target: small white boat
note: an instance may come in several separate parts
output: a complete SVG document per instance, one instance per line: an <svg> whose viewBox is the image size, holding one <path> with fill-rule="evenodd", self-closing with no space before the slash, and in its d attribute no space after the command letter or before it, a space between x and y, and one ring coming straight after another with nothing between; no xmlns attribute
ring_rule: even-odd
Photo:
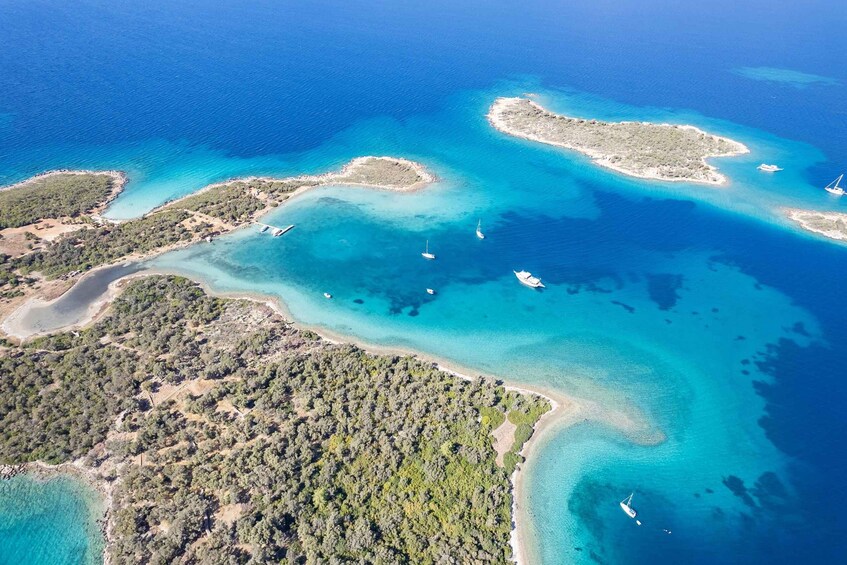
<svg viewBox="0 0 847 565"><path fill-rule="evenodd" d="M772 164L768 164L762 163L756 168L759 170L765 172L776 172L784 170L776 165Z"/></svg>
<svg viewBox="0 0 847 565"><path fill-rule="evenodd" d="M476 229L476 234L477 238L482 239L480 240L485 239L485 235L483 233L481 229L481 220L478 220L478 225Z"/></svg>
<svg viewBox="0 0 847 565"><path fill-rule="evenodd" d="M838 196L841 196L845 194L845 189L839 185L844 175L842 174L836 179L824 187L826 191Z"/></svg>
<svg viewBox="0 0 847 565"><path fill-rule="evenodd" d="M631 518L636 518L637 512L631 507L631 503L634 493L631 493L629 497L620 502L620 506L623 511Z"/></svg>
<svg viewBox="0 0 847 565"><path fill-rule="evenodd" d="M275 228L272 233L273 237L277 237L281 236L284 232L284 230L277 228Z"/></svg>
<svg viewBox="0 0 847 565"><path fill-rule="evenodd" d="M262 226L259 231L259 233L263 233L267 231L270 227L269 225L262 225Z"/></svg>
<svg viewBox="0 0 847 565"><path fill-rule="evenodd" d="M518 280L523 284L529 287L534 288L545 288L540 279L531 275L531 273L524 271L513 271Z"/></svg>
<svg viewBox="0 0 847 565"><path fill-rule="evenodd" d="M326 299L331 299L332 297L333 296L329 293L324 292L323 295Z"/></svg>
<svg viewBox="0 0 847 565"><path fill-rule="evenodd" d="M428 241L427 239L425 251L420 255L426 259L430 260L434 260L436 257L435 255L429 252L428 247Z"/></svg>
<svg viewBox="0 0 847 565"><path fill-rule="evenodd" d="M427 288L426 291L429 295L435 295L436 293L435 289Z"/></svg>

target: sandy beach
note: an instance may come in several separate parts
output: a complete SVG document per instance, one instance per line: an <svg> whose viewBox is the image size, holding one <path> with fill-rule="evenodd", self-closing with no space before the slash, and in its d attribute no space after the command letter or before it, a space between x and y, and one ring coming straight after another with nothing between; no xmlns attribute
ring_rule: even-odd
<svg viewBox="0 0 847 565"><path fill-rule="evenodd" d="M49 300L44 300L34 297L26 299L24 303L19 306L0 323L0 330L9 337L15 338L21 342L34 338L54 333L75 330L87 326L96 321L105 313L111 303L120 293L121 287L130 279L144 273L137 273L114 280L109 284L105 293L100 295L93 301L89 303L83 315L72 322L55 329L37 329L25 324L25 318L34 309L43 309L48 308L67 298L68 293L89 278L95 277L105 270L115 268L116 265L106 265L87 272L62 294Z"/></svg>

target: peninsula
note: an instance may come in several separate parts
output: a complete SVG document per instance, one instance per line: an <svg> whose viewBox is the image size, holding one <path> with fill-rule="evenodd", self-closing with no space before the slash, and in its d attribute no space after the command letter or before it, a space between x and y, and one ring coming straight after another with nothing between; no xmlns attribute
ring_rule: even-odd
<svg viewBox="0 0 847 565"><path fill-rule="evenodd" d="M97 215L125 184L126 178L119 172L61 171L42 175L0 191L0 319L33 296L47 301L62 294L85 272L95 267L148 257L214 237L247 226L294 195L311 188L326 185L351 185L403 192L419 189L436 179L421 165L409 160L390 157L367 156L353 159L336 172L282 178L252 177L214 184L186 197L167 203L139 218L119 223L104 221Z"/></svg>
<svg viewBox="0 0 847 565"><path fill-rule="evenodd" d="M693 126L630 121L612 122L563 116L549 111L528 98L516 97L508 98L500 97L490 107L487 117L492 126L501 132L521 138L577 151L591 158L596 164L630 176L665 181L679 181L718 185L726 183L728 179L707 162L707 158L732 156L750 152L746 146L736 141L707 133Z"/></svg>
<svg viewBox="0 0 847 565"><path fill-rule="evenodd" d="M103 493L106 509L106 562L331 562L340 559L362 562L438 562L444 559L506 563L512 558L513 500L511 480L538 420L552 408L549 399L528 392L509 390L492 380L463 378L414 357L370 354L351 345L329 343L310 331L297 329L267 302L208 296L197 284L180 277L156 275L122 280L105 312L80 329L26 340L0 339L0 480L24 471L40 476L66 472L80 476ZM41 176L3 190L4 213L0 235L0 318L23 300L61 294L87 270L161 252L244 227L300 191L334 183L409 192L435 180L419 163L386 157L362 157L335 172L284 178L255 177L222 182L157 208L140 218L114 224L96 216L126 183L120 173L64 172Z"/></svg>
<svg viewBox="0 0 847 565"><path fill-rule="evenodd" d="M83 476L103 493L107 512L105 524L107 562L298 563L362 562L403 563L470 562L508 563L512 555L509 542L513 519L510 477L539 418L551 407L541 396L511 391L487 379L465 380L412 357L371 355L351 345L328 343L310 331L296 329L264 302L208 297L195 283L180 277L150 276L129 282L102 319L81 331L41 337L21 346L0 340L0 477L23 472L70 472Z"/></svg>
<svg viewBox="0 0 847 565"><path fill-rule="evenodd" d="M796 223L805 230L822 235L828 238L841 241L847 241L847 213L820 211L792 208L785 208L783 211L787 217Z"/></svg>

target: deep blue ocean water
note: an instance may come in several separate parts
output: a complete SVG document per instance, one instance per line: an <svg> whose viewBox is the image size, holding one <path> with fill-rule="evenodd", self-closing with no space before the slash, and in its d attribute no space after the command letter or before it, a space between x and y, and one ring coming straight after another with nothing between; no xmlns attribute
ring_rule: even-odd
<svg viewBox="0 0 847 565"><path fill-rule="evenodd" d="M272 217L298 226L282 239L246 231L159 259L154 264L201 277L219 290L264 292L282 298L298 320L368 342L416 350L471 370L578 396L591 407L583 424L548 433L525 468L527 493L518 503L534 563L835 562L847 551L846 493L838 485L847 470L844 369L847 353L839 346L847 325L847 248L795 231L774 210L783 205L843 209L819 188L847 168L847 56L825 31L844 28L847 11L835 0L776 7L764 1L683 6L671 1L605 1L563 6L553 2L313 2L155 2L139 6L125 2L0 2L5 40L0 59L0 183L59 167L122 168L132 182L108 214L128 218L210 182L244 174L286 174L325 170L361 154L391 154L420 160L440 176L437 186L409 195L330 187L305 193ZM686 122L747 143L752 154L714 162L732 181L727 188L636 181L599 169L580 156L502 136L485 123L485 109L498 96L534 92L551 108L588 117ZM516 284L512 269L529 269L543 278L549 288L537 293ZM638 527L619 510L617 502L632 492L644 526ZM769 177L754 169L759 162L777 162L787 170ZM428 264L418 256L427 238L438 259ZM483 242L472 235L479 218L488 236ZM658 445L643 445L660 434L667 439Z"/></svg>

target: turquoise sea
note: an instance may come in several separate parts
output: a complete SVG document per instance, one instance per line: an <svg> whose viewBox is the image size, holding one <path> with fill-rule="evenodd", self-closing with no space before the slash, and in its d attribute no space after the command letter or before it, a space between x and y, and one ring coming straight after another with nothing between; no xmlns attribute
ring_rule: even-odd
<svg viewBox="0 0 847 565"><path fill-rule="evenodd" d="M21 474L9 480L0 480L0 565L17 565L27 563L46 563L58 565L98 564L102 559L103 542L97 520L102 518L102 501L96 492L72 477L58 477L47 480L38 480Z"/></svg>
<svg viewBox="0 0 847 565"><path fill-rule="evenodd" d="M847 469L843 336L847 317L847 247L800 232L781 218L780 206L845 209L820 188L847 168L847 55L822 37L819 30L847 24L847 12L833 0L779 9L758 0L739 6L726 0L690 7L662 0L561 5L550 1L466 3L346 2L154 3L143 9L126 3L84 2L72 9L53 1L0 4L13 46L0 53L0 180L7 183L56 166L127 169L132 182L107 214L116 219L132 217L211 182L248 174L285 175L329 170L360 154L396 155L420 161L439 176L438 184L410 195L330 186L301 194L268 219L298 227L279 239L248 230L158 258L151 265L195 276L220 291L262 293L282 299L296 320L370 344L415 351L461 368L579 398L580 424L548 431L524 467L525 491L517 503L532 563L755 563L834 562L847 550L846 494L836 486ZM687 123L745 142L751 154L713 161L732 182L724 187L642 181L598 168L579 155L504 136L488 126L484 113L496 97L534 92L549 109L584 117ZM548 285L541 293L520 286L511 272L529 269ZM631 491L643 525L637 526L617 506ZM786 170L770 175L755 170L760 162L777 163ZM427 239L438 260L428 263L419 256ZM487 238L473 236L479 219Z"/></svg>

